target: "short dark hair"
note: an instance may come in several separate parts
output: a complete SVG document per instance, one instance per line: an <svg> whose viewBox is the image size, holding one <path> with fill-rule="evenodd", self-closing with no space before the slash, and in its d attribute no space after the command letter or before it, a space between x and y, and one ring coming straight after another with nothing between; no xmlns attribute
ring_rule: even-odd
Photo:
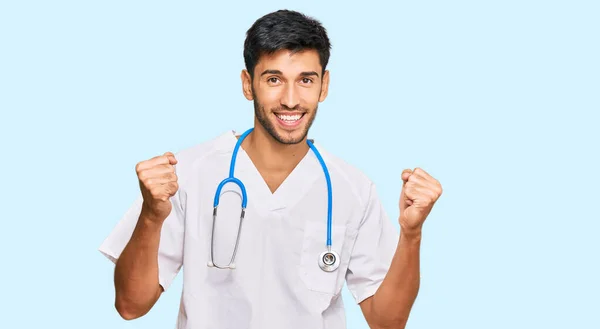
<svg viewBox="0 0 600 329"><path fill-rule="evenodd" d="M331 45L326 30L318 20L295 11L287 10L279 10L268 14L258 19L249 29L246 34L243 54L246 67L252 78L254 74L254 69L260 57L265 54L271 54L280 50L289 50L293 53L308 49L312 49L318 52L320 59L320 63L324 72L329 61Z"/></svg>

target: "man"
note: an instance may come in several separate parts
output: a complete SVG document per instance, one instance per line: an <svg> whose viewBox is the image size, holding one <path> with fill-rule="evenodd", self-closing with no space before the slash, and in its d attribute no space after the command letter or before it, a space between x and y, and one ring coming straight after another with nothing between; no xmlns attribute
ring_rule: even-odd
<svg viewBox="0 0 600 329"><path fill-rule="evenodd" d="M244 97L254 102L255 120L253 129L242 136L230 131L212 140L174 154L169 152L137 164L141 195L101 246L100 251L116 263L114 280L116 293L115 306L122 318L134 319L147 314L183 266L183 290L177 324L179 328L201 329L206 328L346 328L341 290L345 281L371 328L404 328L419 288L419 252L423 223L442 192L440 184L422 169L404 170L401 176L404 182L399 201L401 234L397 233L385 213L372 182L356 169L307 140L307 134L316 115L318 104L324 101L328 93L329 73L326 68L331 48L326 32L319 22L296 12L281 10L262 17L248 30L244 48L245 68L241 75ZM240 203L247 200L242 221ZM227 184L219 185L226 177L236 177ZM331 231L328 227L329 205L331 209ZM213 223L213 208L217 203L218 210ZM335 260L335 266L323 266L326 262ZM330 206L328 187L332 189L332 202ZM323 257L329 249L327 242L334 254Z"/></svg>

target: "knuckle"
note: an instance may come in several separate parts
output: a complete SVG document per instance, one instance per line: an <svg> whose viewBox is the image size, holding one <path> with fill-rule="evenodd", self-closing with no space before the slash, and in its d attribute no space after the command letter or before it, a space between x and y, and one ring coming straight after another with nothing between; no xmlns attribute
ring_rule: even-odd
<svg viewBox="0 0 600 329"><path fill-rule="evenodd" d="M139 174L142 170L142 168L143 162L138 162L135 167L135 171Z"/></svg>
<svg viewBox="0 0 600 329"><path fill-rule="evenodd" d="M430 196L432 200L435 200L436 199L438 195L436 190L430 189L428 191L428 195Z"/></svg>

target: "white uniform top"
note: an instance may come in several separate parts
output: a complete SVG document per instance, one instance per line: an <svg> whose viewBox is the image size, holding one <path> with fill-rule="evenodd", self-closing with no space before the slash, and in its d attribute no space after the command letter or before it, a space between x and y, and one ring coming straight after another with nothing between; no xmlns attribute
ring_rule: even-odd
<svg viewBox="0 0 600 329"><path fill-rule="evenodd" d="M318 265L319 255L326 250L327 226L327 185L321 165L311 149L276 191L272 193L244 150L239 148L234 175L245 184L248 200L245 218L242 226L234 270L208 267L214 196L219 183L228 176L232 152L237 141L234 132L229 131L214 139L178 153L176 169L180 189L172 199L173 210L163 224L158 256L159 282L166 291L183 265L183 289L177 328L195 329L216 328L221 329L346 328L344 307L341 296L344 280L357 303L374 294L385 276L398 243L398 232L386 215L372 182L361 172L328 153L315 143L329 170L333 193L332 230L332 249L338 252L342 261L335 272L325 272ZM241 193L236 184L229 183L222 189L214 238L215 264L228 265L235 242L241 207ZM140 212L142 200L140 196L101 245L100 251L115 262L130 238Z"/></svg>

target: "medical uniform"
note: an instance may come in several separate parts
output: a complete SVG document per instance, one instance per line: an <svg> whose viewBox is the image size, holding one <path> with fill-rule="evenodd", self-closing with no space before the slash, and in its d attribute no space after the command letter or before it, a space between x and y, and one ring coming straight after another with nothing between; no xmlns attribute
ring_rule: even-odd
<svg viewBox="0 0 600 329"><path fill-rule="evenodd" d="M319 144L314 142L329 169L333 196L331 246L341 257L339 268L332 272L323 271L318 264L319 255L326 250L327 228L327 187L323 170L313 151L309 151L276 191L272 193L243 148L238 151L234 175L245 184L248 202L240 234L234 270L209 267L213 206L216 188L228 175L232 153L237 141L235 132L229 131L218 137L177 153L176 171L180 188L172 199L173 210L163 224L158 256L159 282L166 291L182 267L183 289L177 325L181 329L279 329L283 328L338 329L346 328L345 315L341 292L345 281L357 303L373 295L385 277L398 243L398 232L385 213L373 183L360 171L325 151ZM214 263L228 265L235 245L241 209L241 195L238 185L228 183L222 190L214 233ZM140 195L99 248L114 263L131 237L140 212L142 200Z"/></svg>

